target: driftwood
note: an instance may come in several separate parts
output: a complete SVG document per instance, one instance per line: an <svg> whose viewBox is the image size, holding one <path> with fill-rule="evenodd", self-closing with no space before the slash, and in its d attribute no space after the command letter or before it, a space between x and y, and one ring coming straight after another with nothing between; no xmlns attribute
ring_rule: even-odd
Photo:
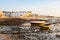
<svg viewBox="0 0 60 40"><path fill-rule="evenodd" d="M0 25L18 25L24 22L27 22L31 20L27 20L19 18L0 18Z"/></svg>
<svg viewBox="0 0 60 40"><path fill-rule="evenodd" d="M35 17L9 17L3 16L1 17L0 18L0 25L18 25L24 22L33 21L33 20L36 21L38 19Z"/></svg>

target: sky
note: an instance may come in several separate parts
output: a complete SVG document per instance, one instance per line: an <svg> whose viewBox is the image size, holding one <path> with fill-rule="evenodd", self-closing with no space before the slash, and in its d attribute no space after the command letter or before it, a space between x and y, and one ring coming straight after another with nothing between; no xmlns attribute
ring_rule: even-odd
<svg viewBox="0 0 60 40"><path fill-rule="evenodd" d="M0 0L0 8L1 10L14 11L32 11L34 13L41 14L39 15L44 15L55 16L60 17L60 0Z"/></svg>

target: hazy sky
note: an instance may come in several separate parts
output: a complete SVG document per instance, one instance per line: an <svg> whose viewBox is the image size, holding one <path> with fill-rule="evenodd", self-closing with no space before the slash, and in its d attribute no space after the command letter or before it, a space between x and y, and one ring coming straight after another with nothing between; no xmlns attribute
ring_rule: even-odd
<svg viewBox="0 0 60 40"><path fill-rule="evenodd" d="M47 15L60 16L60 0L0 0L0 9L5 10L14 10L18 11L21 10L26 11L24 10L33 11L35 13L37 13L43 15Z"/></svg>

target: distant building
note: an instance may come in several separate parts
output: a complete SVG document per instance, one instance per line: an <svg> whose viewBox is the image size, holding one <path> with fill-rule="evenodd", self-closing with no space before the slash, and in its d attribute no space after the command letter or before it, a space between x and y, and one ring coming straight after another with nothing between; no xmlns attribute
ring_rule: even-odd
<svg viewBox="0 0 60 40"><path fill-rule="evenodd" d="M21 16L25 13L32 13L32 11L3 11L3 15L8 16Z"/></svg>

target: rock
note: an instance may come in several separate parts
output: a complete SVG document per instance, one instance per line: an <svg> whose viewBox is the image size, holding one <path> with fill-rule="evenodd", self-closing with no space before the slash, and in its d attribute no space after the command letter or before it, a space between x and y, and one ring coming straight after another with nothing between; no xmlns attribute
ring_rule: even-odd
<svg viewBox="0 0 60 40"><path fill-rule="evenodd" d="M55 36L60 37L60 32L55 34L57 35Z"/></svg>

